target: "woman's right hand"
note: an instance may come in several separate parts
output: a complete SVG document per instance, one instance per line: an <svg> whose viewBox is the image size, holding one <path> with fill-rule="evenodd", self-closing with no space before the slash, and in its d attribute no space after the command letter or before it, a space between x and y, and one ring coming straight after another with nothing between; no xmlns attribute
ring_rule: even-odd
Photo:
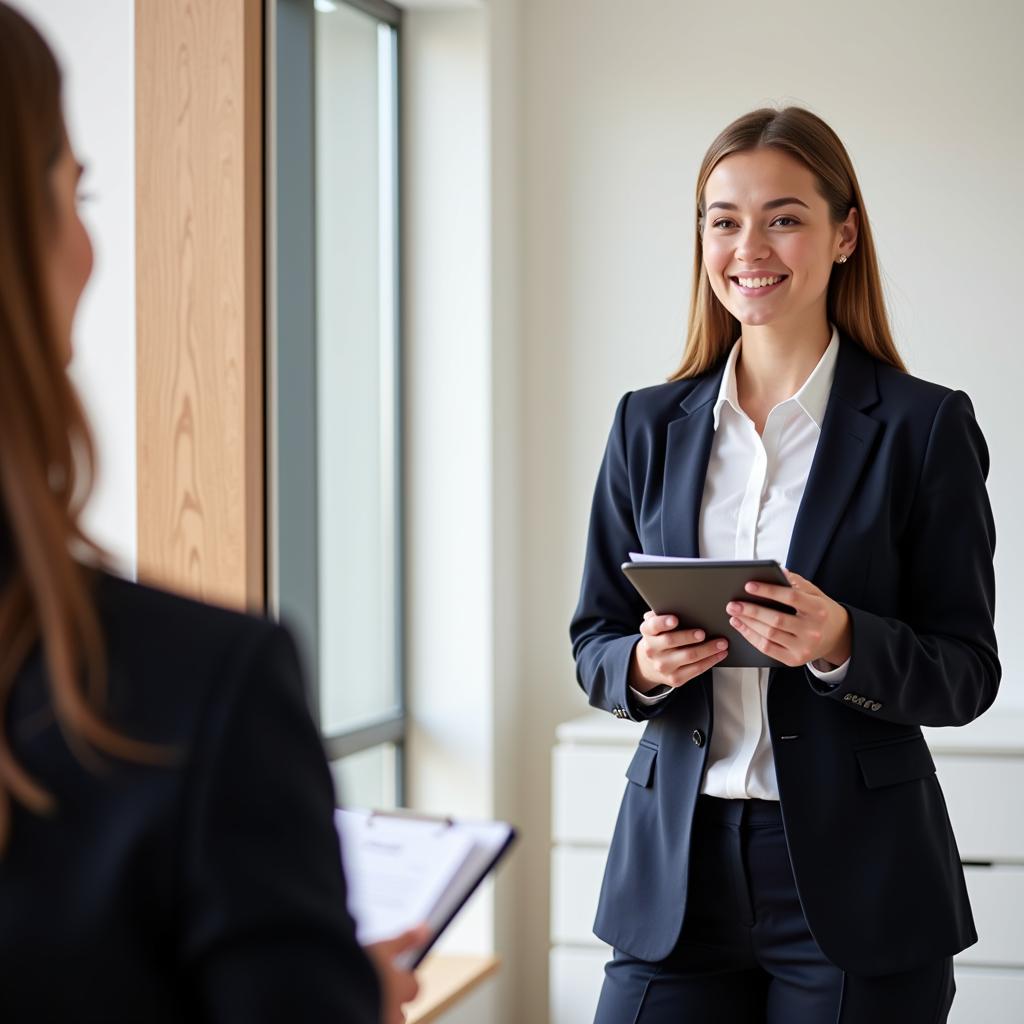
<svg viewBox="0 0 1024 1024"><path fill-rule="evenodd" d="M684 684L720 662L728 654L728 641L721 637L705 640L704 630L678 629L676 616L660 615L648 610L640 627L642 638L634 649L631 663L629 685L644 694L657 686L664 685L675 688Z"/></svg>
<svg viewBox="0 0 1024 1024"><path fill-rule="evenodd" d="M378 942L365 947L376 968L380 980L381 996L381 1024L404 1024L405 1018L403 1005L416 997L420 988L413 972L399 967L395 962L398 955L426 944L431 933L424 923L391 939Z"/></svg>

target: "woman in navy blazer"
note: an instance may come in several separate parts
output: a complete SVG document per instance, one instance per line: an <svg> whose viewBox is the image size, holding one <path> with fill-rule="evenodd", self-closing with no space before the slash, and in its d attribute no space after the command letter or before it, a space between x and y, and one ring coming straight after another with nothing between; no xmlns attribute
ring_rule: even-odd
<svg viewBox="0 0 1024 1024"><path fill-rule="evenodd" d="M60 73L48 46L24 18L0 1L0 724L0 1018L5 1024L186 1022L398 1024L402 1003L416 994L412 975L393 966L395 954L424 940L416 931L366 951L357 943L333 820L333 788L318 734L309 713L294 644L286 631L271 622L208 606L117 578L102 570L102 555L78 525L92 465L88 426L67 374L74 313L92 266L91 244L75 207L80 168L72 153L60 111Z"/></svg>
<svg viewBox="0 0 1024 1024"><path fill-rule="evenodd" d="M580 596L570 629L578 680L594 706L647 724L632 763L606 865L594 932L613 948L597 1013L598 1024L701 1022L928 1024L946 1019L953 996L952 955L977 940L954 836L921 726L963 725L982 713L995 698L1000 674L994 631L994 526L986 489L988 453L967 396L907 374L891 340L868 221L851 162L835 132L805 109L755 110L724 129L704 158L697 184L697 232L689 336L682 365L668 382L625 394L618 404L594 494ZM791 490L792 531L778 553L793 588L760 585L755 594L783 602L796 612L787 616L747 602L728 606L735 629L781 665L765 672L760 721L747 722L766 754L760 767L749 749L715 743L714 711L759 684L753 676L731 691L717 669L721 640L649 611L619 569L632 550L667 556L703 556L701 538L733 529L733 519L705 522L711 486L737 488L736 508L764 510L765 496L733 479L719 449L723 406L733 404L731 424L764 441L770 473L798 456L784 446L772 451L764 427L806 378L831 374L823 418L810 435L814 458ZM747 780L741 798L726 798L707 778L715 759Z"/></svg>

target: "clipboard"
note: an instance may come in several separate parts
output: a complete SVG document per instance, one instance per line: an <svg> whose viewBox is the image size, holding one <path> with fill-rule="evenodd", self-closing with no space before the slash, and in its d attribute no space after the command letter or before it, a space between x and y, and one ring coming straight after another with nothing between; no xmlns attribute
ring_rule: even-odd
<svg viewBox="0 0 1024 1024"><path fill-rule="evenodd" d="M402 954L396 961L402 969L412 970L418 965L486 877L495 869L517 839L517 830L508 823L495 821L473 822L401 811L342 810L335 810L335 824L340 838L349 896L349 909L356 922L358 939L363 945L391 937L420 922L427 923L431 935L424 945Z"/></svg>
<svg viewBox="0 0 1024 1024"><path fill-rule="evenodd" d="M656 559L648 556L641 561L635 559L620 565L623 573L652 610L659 615L671 614L677 617L680 629L699 628L705 630L706 638L725 637L729 642L728 654L713 667L777 667L783 664L752 645L730 624L726 606L732 600L757 604L791 614L794 610L786 605L750 594L744 590L747 581L761 582L784 586L790 585L777 560Z"/></svg>

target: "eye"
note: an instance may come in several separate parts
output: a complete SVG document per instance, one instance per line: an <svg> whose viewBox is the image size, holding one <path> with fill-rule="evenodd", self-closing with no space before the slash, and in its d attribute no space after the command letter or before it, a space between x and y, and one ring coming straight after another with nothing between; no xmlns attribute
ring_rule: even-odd
<svg viewBox="0 0 1024 1024"><path fill-rule="evenodd" d="M775 222L773 222L777 224L783 221L788 221L795 225L799 224L799 221L792 217L786 216L782 216L778 218L777 217Z"/></svg>
<svg viewBox="0 0 1024 1024"><path fill-rule="evenodd" d="M733 224L734 223L731 219L727 218L721 218L713 222L712 226L717 228L718 227L725 223Z"/></svg>

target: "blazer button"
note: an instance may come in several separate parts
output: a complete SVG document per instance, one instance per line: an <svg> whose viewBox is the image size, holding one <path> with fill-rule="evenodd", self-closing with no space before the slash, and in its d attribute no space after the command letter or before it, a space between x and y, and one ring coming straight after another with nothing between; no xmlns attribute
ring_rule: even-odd
<svg viewBox="0 0 1024 1024"><path fill-rule="evenodd" d="M698 747L703 747L705 741L705 737L702 731L698 729L695 729L692 734L692 742Z"/></svg>

